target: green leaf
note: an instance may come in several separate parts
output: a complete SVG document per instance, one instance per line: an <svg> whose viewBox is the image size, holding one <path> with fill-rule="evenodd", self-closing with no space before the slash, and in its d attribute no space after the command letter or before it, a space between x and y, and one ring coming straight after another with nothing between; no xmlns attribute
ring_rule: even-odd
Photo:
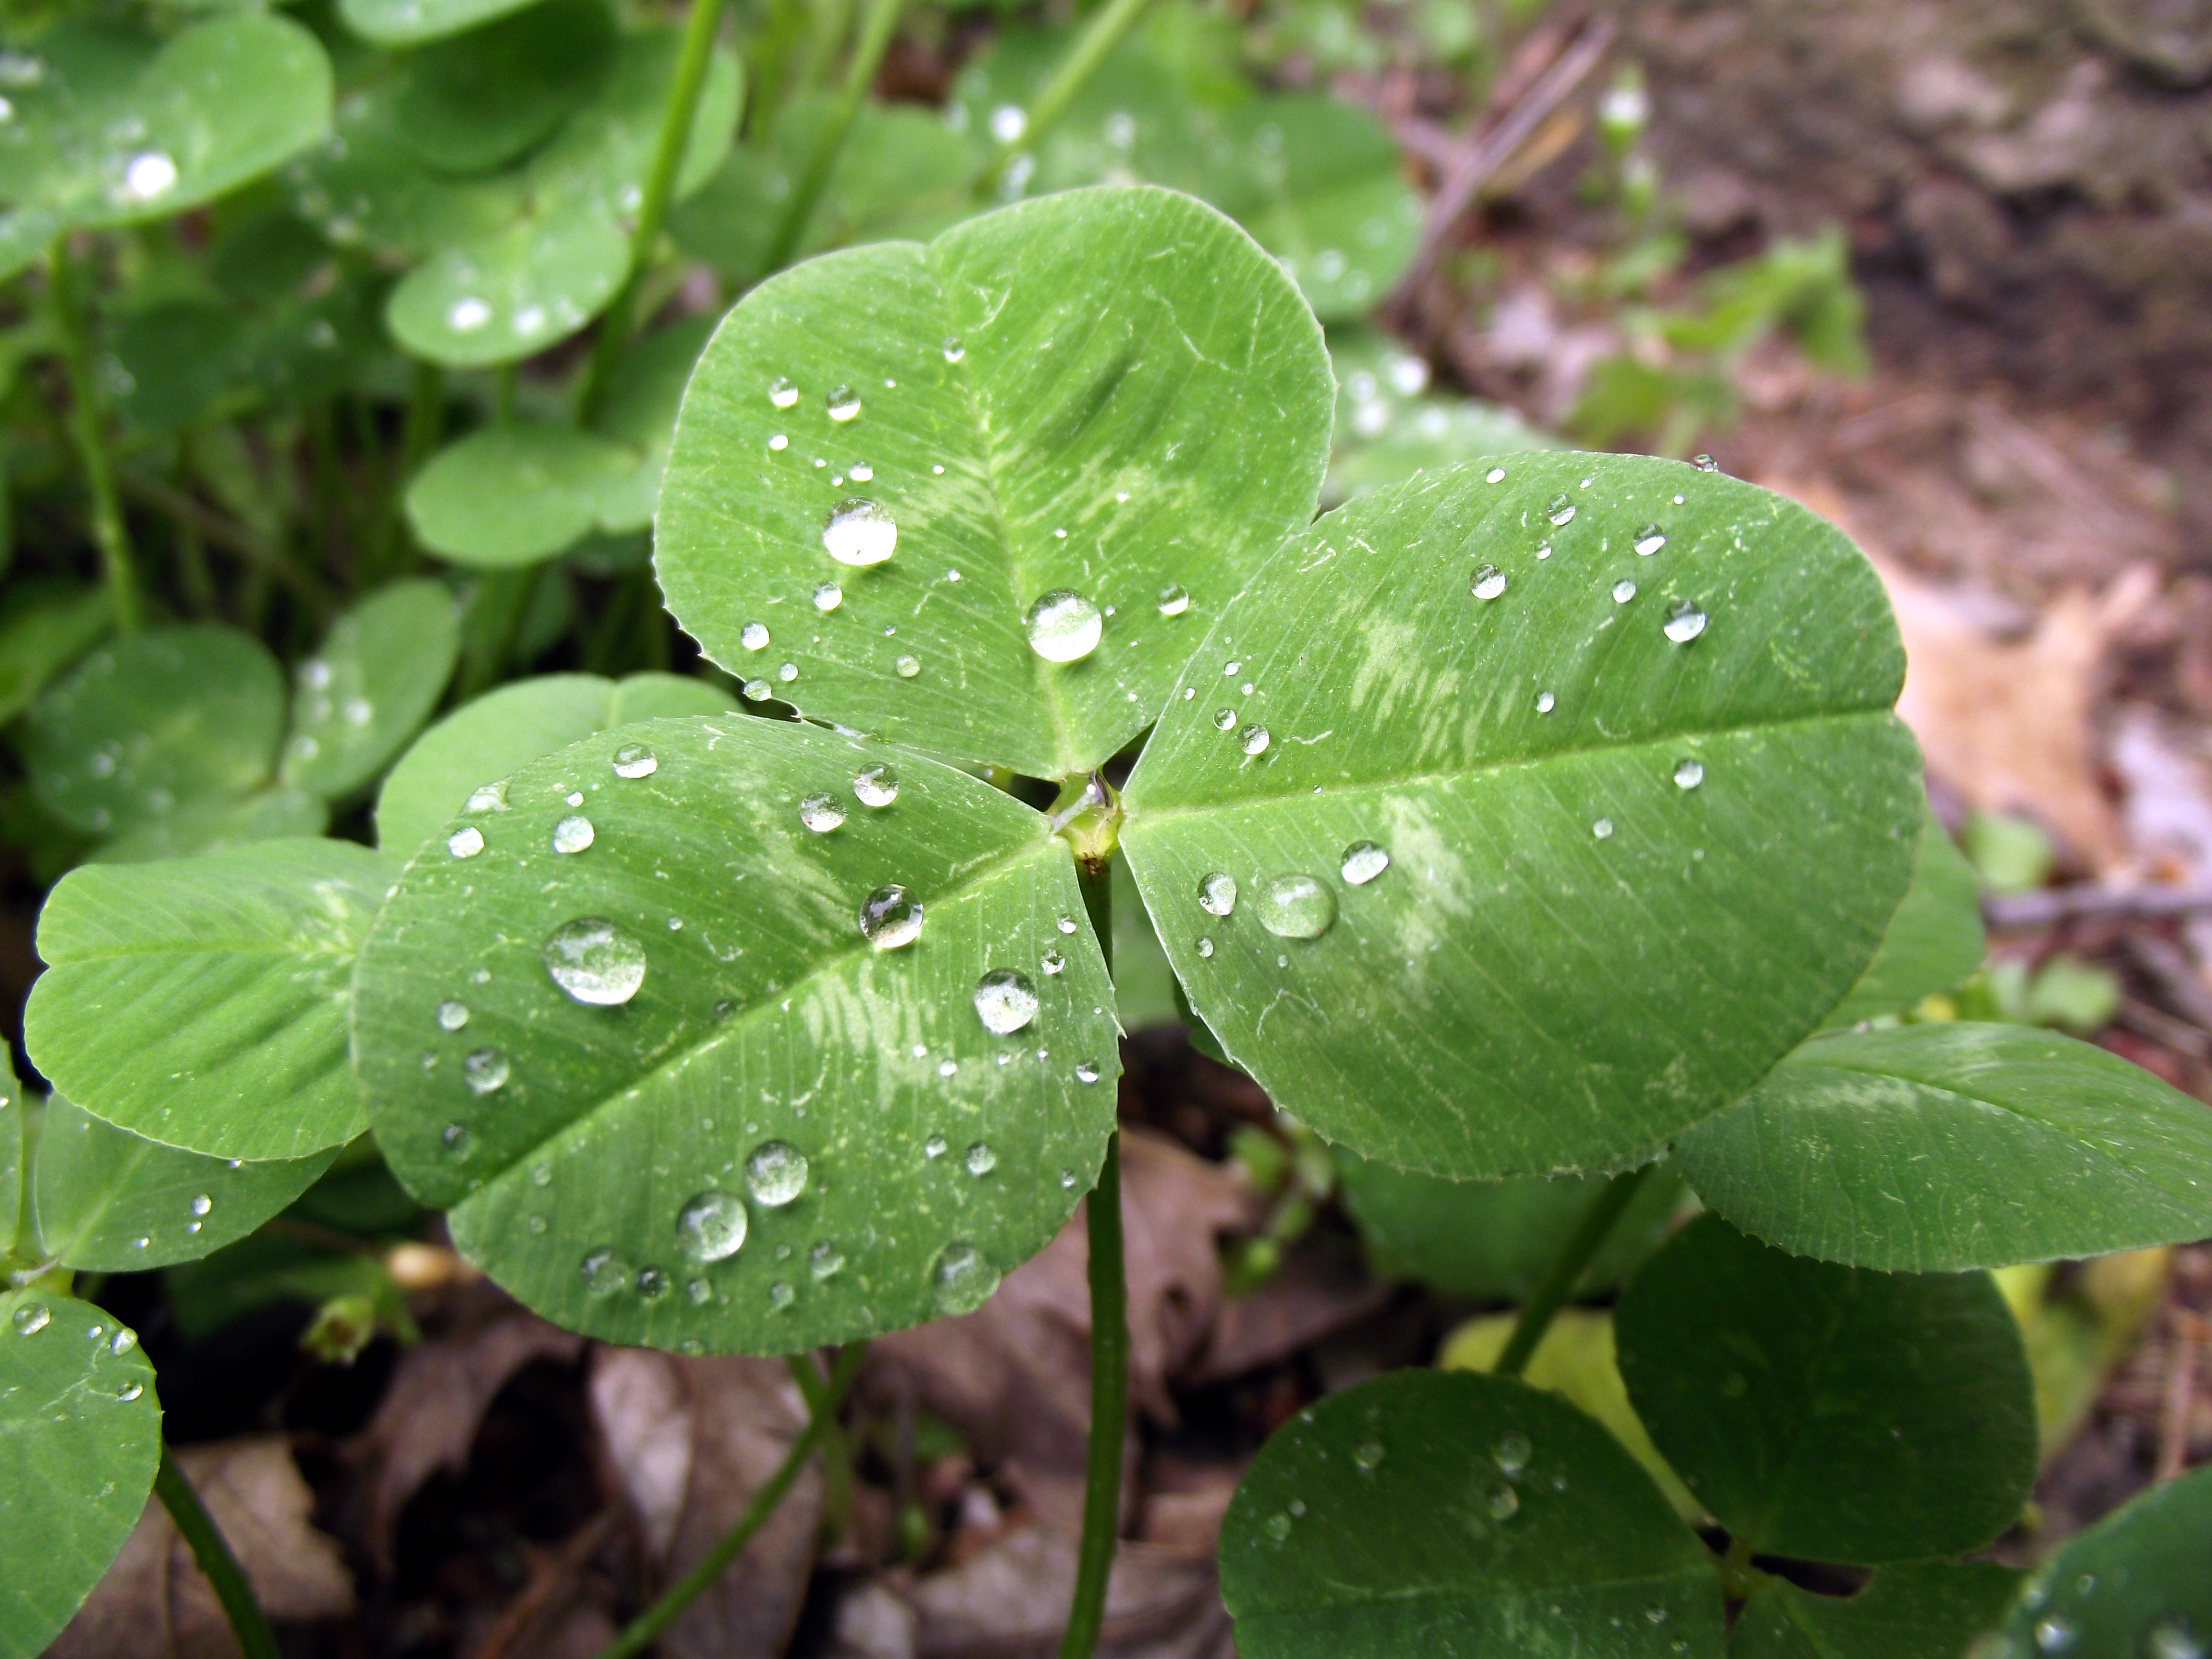
<svg viewBox="0 0 2212 1659"><path fill-rule="evenodd" d="M2199 1238L2212 1232L2212 1109L2112 1054L2057 1034L2009 1025L1960 1022L1825 1036L1802 1046L1741 1101L1677 1140L1677 1156L1702 1198L1741 1228L1792 1252L1863 1267L1925 1272L2083 1256Z"/></svg>
<svg viewBox="0 0 2212 1659"><path fill-rule="evenodd" d="M1980 966L1987 946L1974 872L1932 811L1926 815L1912 879L1871 964L1823 1024L1830 1029L1910 1009L1924 997L1957 987Z"/></svg>
<svg viewBox="0 0 2212 1659"><path fill-rule="evenodd" d="M241 796L269 779L285 715L282 672L265 647L250 635L220 625L188 625L145 630L98 650L40 697L26 716L22 746L34 793L52 814L77 829L103 834L159 820L182 806Z"/></svg>
<svg viewBox="0 0 2212 1659"><path fill-rule="evenodd" d="M597 429L632 451L631 472L618 484L599 489L594 503L599 522L613 535L650 530L684 388L716 321L712 316L684 318L636 341L612 380L595 424Z"/></svg>
<svg viewBox="0 0 2212 1659"><path fill-rule="evenodd" d="M623 490L641 468L641 456L610 439L567 425L532 420L479 428L444 448L412 479L404 498L410 520L423 545L454 562L479 568L501 568L539 562L572 545L596 529L633 528Z"/></svg>
<svg viewBox="0 0 2212 1659"><path fill-rule="evenodd" d="M1863 1589L1848 1598L1808 1593L1780 1578L1769 1579L1753 1594L1740 1615L1729 1648L1729 1659L1960 1659L1975 1637L1996 1624L2023 1576L1997 1563L1927 1561L1884 1567Z"/></svg>
<svg viewBox="0 0 2212 1659"><path fill-rule="evenodd" d="M1615 1311L1620 1367L1634 1406L1656 1445L1724 1527L1762 1553L1869 1565L1961 1552L1986 1543L2017 1516L2034 1475L2037 1444L2031 1382L2018 1328L1987 1274L1884 1274L1790 1256L1753 1242L1710 1214L1684 1228L1632 1280Z"/></svg>
<svg viewBox="0 0 2212 1659"><path fill-rule="evenodd" d="M252 842L275 839L319 836L328 826L329 809L321 797L278 787L240 799L192 802L162 817L139 821L92 853L92 862L137 863L213 853Z"/></svg>
<svg viewBox="0 0 2212 1659"><path fill-rule="evenodd" d="M1835 1004L1871 956L1907 882L1923 806L1917 752L1891 714L1903 659L1880 582L1842 533L1782 498L1721 476L1644 457L1529 455L1433 473L1342 507L1287 544L1219 618L1127 782L1122 845L1193 1007L1238 1064L1317 1133L1399 1168L1480 1178L1601 1168L1641 1157L1748 1089Z"/></svg>
<svg viewBox="0 0 2212 1659"><path fill-rule="evenodd" d="M535 145L597 91L607 76L616 38L613 14L604 0L544 0L526 9L426 46L408 58L397 94L397 112L403 137L428 166L452 173L477 172L507 162Z"/></svg>
<svg viewBox="0 0 2212 1659"><path fill-rule="evenodd" d="M294 1159L349 1139L364 1127L365 1115L346 1064L346 1006L355 955L392 878L392 862L348 842L283 840L160 865L80 866L54 887L40 915L37 946L50 968L34 984L25 1013L26 1044L37 1067L70 1099L118 1127L170 1146L215 1157L250 1160Z"/></svg>
<svg viewBox="0 0 2212 1659"><path fill-rule="evenodd" d="M47 1102L37 1145L35 1188L39 1225L45 1252L65 1267L88 1272L137 1271L201 1257L250 1233L301 1195L336 1158L337 1147L297 1159L239 1164L160 1145L103 1122L58 1096Z"/></svg>
<svg viewBox="0 0 2212 1659"><path fill-rule="evenodd" d="M775 695L808 712L939 753L1056 778L1101 763L1151 721L1202 629L1282 538L1309 520L1325 456L1328 386L1318 332L1294 289L1240 230L1200 204L1154 189L1070 192L969 221L926 246L886 244L825 256L768 280L726 318L691 380L663 488L655 564L672 611L714 659L754 678L776 672ZM1065 589L1102 617L1103 639L1078 660L1048 661L1029 646L1024 617L1044 596ZM832 514L865 501L896 526L889 560L860 568L830 556L827 539L864 556L890 538L879 521L872 538L830 531Z"/></svg>
<svg viewBox="0 0 2212 1659"><path fill-rule="evenodd" d="M2212 1644L2212 1574L2205 1571L2206 1540L2212 1535L2212 1468L2203 1468L2147 1491L2061 1548L2023 1590L2003 1626L2007 1639L1994 1649L1994 1656L2065 1655L2068 1659L2191 1659Z"/></svg>
<svg viewBox="0 0 2212 1659"><path fill-rule="evenodd" d="M1033 811L964 772L800 725L726 715L621 726L526 765L415 857L364 950L356 986L355 1055L382 1151L410 1193L447 1211L455 1244L520 1299L568 1328L624 1342L776 1353L887 1330L975 1305L998 1277L1047 1243L1096 1174L1113 1121L1116 1047L1111 986L1088 931L1068 851ZM927 909L919 940L872 950L856 923L864 900L893 883ZM1041 1008L1011 1036L994 1036L978 1014L979 981L1000 969L1025 975ZM875 809L855 799L856 774L895 764L896 801Z"/></svg>
<svg viewBox="0 0 2212 1659"><path fill-rule="evenodd" d="M1450 1295L1484 1300L1526 1301L1604 1183L1604 1177L1460 1182L1390 1168L1339 1147L1334 1153L1345 1198L1366 1246L1371 1272L1384 1279L1417 1280ZM1656 1248L1687 1194L1686 1182L1672 1168L1662 1168L1645 1181L1579 1283L1584 1295L1616 1287Z"/></svg>
<svg viewBox="0 0 2212 1659"><path fill-rule="evenodd" d="M12 580L0 605L0 723L14 719L62 671L106 634L112 625L113 603L104 589L86 584L34 579Z"/></svg>
<svg viewBox="0 0 2212 1659"><path fill-rule="evenodd" d="M1334 451L1322 501L1330 507L1427 471L1473 459L1561 447L1558 440L1530 426L1508 408L1484 402L1430 393L1430 366L1387 338L1366 330L1332 330L1328 343L1338 386Z"/></svg>
<svg viewBox="0 0 2212 1659"><path fill-rule="evenodd" d="M612 213L592 198L560 196L535 201L519 216L487 235L441 247L398 283L386 304L386 322L395 341L410 354L452 368L480 368L521 360L579 330L611 301L629 270L629 244Z"/></svg>
<svg viewBox="0 0 2212 1659"><path fill-rule="evenodd" d="M539 0L340 0L339 13L352 31L381 46L399 46L430 40L472 29L532 5Z"/></svg>
<svg viewBox="0 0 2212 1659"><path fill-rule="evenodd" d="M504 779L528 762L608 727L644 719L724 713L733 708L731 699L707 681L645 672L617 682L591 675L550 675L510 684L477 698L431 727L389 773L377 802L378 844L386 851L405 858L440 830L478 787Z"/></svg>
<svg viewBox="0 0 2212 1659"><path fill-rule="evenodd" d="M33 1289L0 1293L0 1488L8 1497L0 1509L0 1659L30 1659L42 1652L104 1574L131 1532L150 1492L160 1455L161 1417L153 1371L131 1332L88 1302Z"/></svg>
<svg viewBox="0 0 2212 1659"><path fill-rule="evenodd" d="M0 229L0 276L19 270L64 231L165 217L203 204L270 169L321 138L330 129L332 87L330 64L309 31L284 16L244 9L189 26L162 42L133 30L74 21L43 33L10 82L11 118L0 126L0 199L11 206Z"/></svg>
<svg viewBox="0 0 2212 1659"><path fill-rule="evenodd" d="M679 30L658 26L629 32L621 40L608 77L599 92L569 119L529 165L530 183L534 191L594 196L611 210L625 217L634 215L658 144L680 51ZM680 201L702 187L722 163L734 137L742 103L744 83L736 58L719 47L711 54L674 185L674 198Z"/></svg>
<svg viewBox="0 0 2212 1659"><path fill-rule="evenodd" d="M1222 1595L1235 1620L1237 1650L1249 1659L1395 1659L1409 1654L1449 1654L1460 1659L1516 1659L1604 1654L1610 1659L1717 1656L1724 1643L1720 1587L1709 1555L1635 1462L1602 1428L1561 1400L1516 1381L1465 1373L1399 1371L1328 1396L1276 1433L1252 1462L1223 1522L1219 1559Z"/></svg>
<svg viewBox="0 0 2212 1659"><path fill-rule="evenodd" d="M319 653L297 665L291 735L284 748L283 777L291 787L331 798L344 796L373 779L415 732L439 701L459 655L459 626L453 596L441 582L417 580L392 584L358 603L333 624Z"/></svg>

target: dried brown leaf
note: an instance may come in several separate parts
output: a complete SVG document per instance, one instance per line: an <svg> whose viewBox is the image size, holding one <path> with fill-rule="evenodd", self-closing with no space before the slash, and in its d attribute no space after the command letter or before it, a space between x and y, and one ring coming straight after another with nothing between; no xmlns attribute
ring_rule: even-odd
<svg viewBox="0 0 2212 1659"><path fill-rule="evenodd" d="M1056 1651L1065 1624L1074 1577L1075 1545L1055 1531L1036 1526L1015 1531L954 1570L921 1580L908 1597L918 1616L915 1659L1029 1659ZM1233 1659L1229 1619L1219 1600L1211 1559L1125 1540L1117 1551L1109 1585L1100 1653L1112 1659Z"/></svg>

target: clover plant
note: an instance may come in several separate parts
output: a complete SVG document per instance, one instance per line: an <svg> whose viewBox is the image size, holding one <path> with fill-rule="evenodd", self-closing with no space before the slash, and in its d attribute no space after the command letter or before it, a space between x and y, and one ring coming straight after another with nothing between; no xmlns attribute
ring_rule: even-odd
<svg viewBox="0 0 2212 1659"><path fill-rule="evenodd" d="M173 27L63 21L0 57L0 266L46 258L40 320L19 350L59 362L104 584L24 587L0 618L1 683L52 866L24 1041L51 1093L0 1101L0 1656L38 1652L98 1579L158 1486L255 1653L274 1650L234 1565L164 1452L152 1369L71 1277L189 1262L245 1237L368 1144L465 1255L527 1306L574 1332L693 1353L846 1352L815 1403L829 1413L872 1335L974 1310L1083 1206L1091 1238L1095 1403L1085 1536L1066 1652L1097 1638L1125 1417L1115 1101L1122 1010L1181 1002L1194 1033L1332 1148L1381 1264L1525 1308L1493 1370L1393 1373L1316 1404L1260 1452L1222 1529L1221 1585L1245 1655L1892 1655L2202 1653L2212 1630L2205 1474L2139 1499L2028 1580L1973 1557L2021 1515L2039 1450L2023 1343L1987 1270L2212 1234L2212 1116L2114 1055L2045 1031L1905 1017L1981 959L1973 882L1927 807L1917 748L1893 711L1905 664L1881 583L1844 534L1796 504L1699 464L1566 452L1512 421L1431 395L1419 364L1352 329L1409 256L1417 210L1371 118L1308 96L1194 90L1116 1L1073 40L1011 29L959 83L951 125L860 100L899 9L872 6L843 91L774 88L738 143L744 78L703 0L680 32L588 0L348 0L313 27L246 9ZM328 461L331 389L373 386L404 417L360 452L390 486L365 512L323 488L316 522L349 550L344 600L269 544L288 508L230 420L276 422ZM602 573L648 623L666 611L728 679L576 671L495 684L568 626L560 569ZM1581 1284L1624 1285L1609 1328L1632 1436L1517 1376ZM124 496L174 515L179 592L199 590L211 527L289 629L169 620L131 538ZM101 232L210 204L203 262L112 324L86 306ZM747 289L728 313L631 334L669 296L664 228ZM566 397L510 371L602 319ZM1850 1600L1812 1594L1802 1563L1872 1574ZM461 383L486 419L446 441ZM1115 935L1146 953L1117 1000ZM419 549L471 575L410 575Z"/></svg>

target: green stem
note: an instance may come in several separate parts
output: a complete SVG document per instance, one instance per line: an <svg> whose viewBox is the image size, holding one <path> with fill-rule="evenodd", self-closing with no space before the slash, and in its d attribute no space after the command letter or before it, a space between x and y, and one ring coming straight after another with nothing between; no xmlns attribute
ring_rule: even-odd
<svg viewBox="0 0 2212 1659"><path fill-rule="evenodd" d="M744 138L756 144L767 142L775 114L781 103L785 75L811 18L803 0L768 0L765 19L751 38L747 75L748 95L743 125Z"/></svg>
<svg viewBox="0 0 2212 1659"><path fill-rule="evenodd" d="M409 399L401 433L399 452L379 507L372 532L364 586L392 569L405 491L419 465L441 436L445 389L443 373L435 363L415 362Z"/></svg>
<svg viewBox="0 0 2212 1659"><path fill-rule="evenodd" d="M102 413L93 366L89 331L76 289L76 276L65 236L54 241L49 257L50 293L70 392L69 430L83 470L91 498L92 527L119 632L136 631L141 621L140 601L128 538L103 428Z"/></svg>
<svg viewBox="0 0 2212 1659"><path fill-rule="evenodd" d="M763 268L768 273L780 270L790 262L896 27L906 0L869 0L859 40L849 60L837 102L784 211Z"/></svg>
<svg viewBox="0 0 2212 1659"><path fill-rule="evenodd" d="M164 1441L154 1488L212 1587L246 1659L280 1659L276 1642L253 1592L224 1539L179 1466L169 1445Z"/></svg>
<svg viewBox="0 0 2212 1659"><path fill-rule="evenodd" d="M1498 1376L1520 1376L1561 1307L1565 1304L1596 1253L1656 1164L1648 1164L1613 1176L1591 1201L1573 1232L1526 1304L1493 1370Z"/></svg>
<svg viewBox="0 0 2212 1659"><path fill-rule="evenodd" d="M1107 58L1143 15L1150 0L1113 0L1096 15L1025 112L1022 132L1012 142L1004 144L975 186L977 197L987 198L998 191L1014 155L1034 145L1037 138L1058 121Z"/></svg>
<svg viewBox="0 0 2212 1659"><path fill-rule="evenodd" d="M659 236L689 140L701 93L710 64L725 0L693 0L673 81L664 112L658 143L644 187L632 235L627 279L601 319L579 398L579 419L586 424L597 416L626 348L634 325L638 290Z"/></svg>
<svg viewBox="0 0 2212 1659"><path fill-rule="evenodd" d="M849 1443L829 1396L829 1383L809 1355L789 1355L785 1361L809 1410L810 1417L826 1422L820 1437L825 1491L822 1535L831 1542L842 1538L850 1520L854 1486L854 1471Z"/></svg>
<svg viewBox="0 0 2212 1659"><path fill-rule="evenodd" d="M511 361L496 366L493 374L493 424L500 426L510 425L514 421L520 370L516 363Z"/></svg>
<svg viewBox="0 0 2212 1659"><path fill-rule="evenodd" d="M1082 1532L1068 1621L1060 1650L1060 1659L1089 1659L1098 1642L1118 1531L1129 1347L1121 1198L1119 1129L1110 1134L1100 1176L1085 1202L1091 1332L1090 1423ZM1110 858L1098 862L1078 861L1079 880L1090 920L1110 971L1112 962Z"/></svg>
<svg viewBox="0 0 2212 1659"><path fill-rule="evenodd" d="M602 1650L598 1659L627 1659L643 1651L742 1552L796 1481L806 1461L834 1423L836 1413L857 1372L867 1344L855 1341L842 1350L817 1407L811 1399L809 1422L773 1475L757 1493L738 1521L701 1562L621 1632L614 1642Z"/></svg>

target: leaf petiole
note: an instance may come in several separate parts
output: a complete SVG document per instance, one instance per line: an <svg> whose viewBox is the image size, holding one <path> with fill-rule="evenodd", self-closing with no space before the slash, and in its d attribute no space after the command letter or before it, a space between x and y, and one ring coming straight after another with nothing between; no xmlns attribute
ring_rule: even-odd
<svg viewBox="0 0 2212 1659"><path fill-rule="evenodd" d="M246 1659L278 1659L279 1651L272 1632L251 1586L222 1534L164 1441L154 1489L212 1587Z"/></svg>
<svg viewBox="0 0 2212 1659"><path fill-rule="evenodd" d="M1656 1163L1614 1175L1597 1194L1522 1310L1492 1371L1498 1376L1520 1376L1559 1311L1566 1302L1597 1252Z"/></svg>
<svg viewBox="0 0 2212 1659"><path fill-rule="evenodd" d="M92 527L118 631L131 634L139 626L141 607L128 537L103 428L102 410L92 364L92 345L65 235L53 242L49 256L50 297L70 393L68 428L82 467L90 496Z"/></svg>

